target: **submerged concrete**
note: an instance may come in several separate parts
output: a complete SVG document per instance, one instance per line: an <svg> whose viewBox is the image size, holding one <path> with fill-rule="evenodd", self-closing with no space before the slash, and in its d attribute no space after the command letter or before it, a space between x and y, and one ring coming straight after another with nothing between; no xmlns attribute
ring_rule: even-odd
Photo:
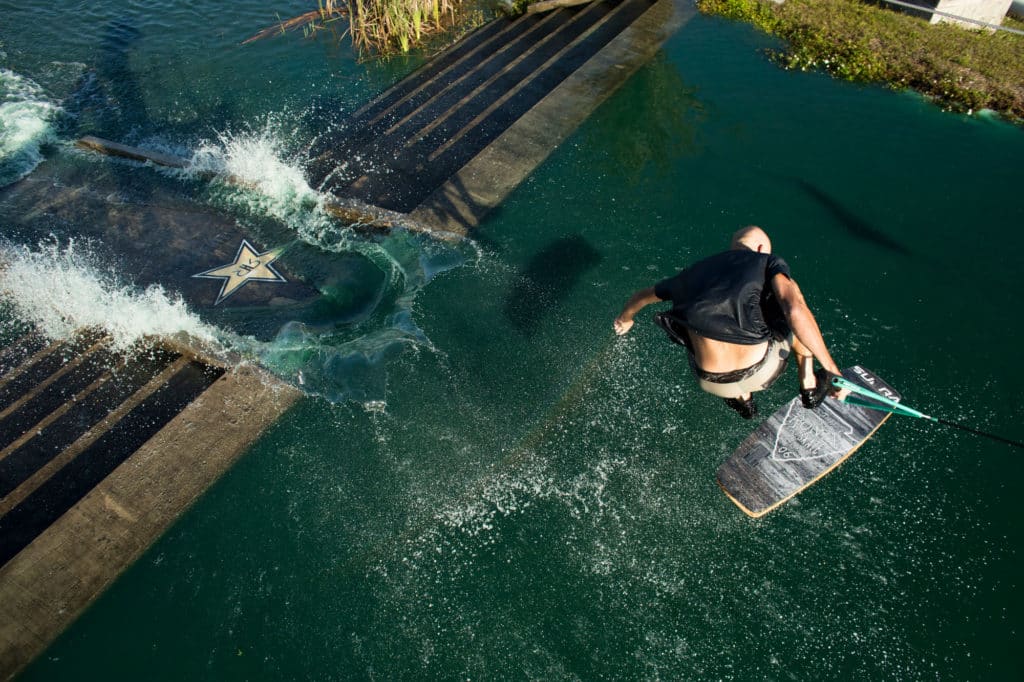
<svg viewBox="0 0 1024 682"><path fill-rule="evenodd" d="M455 238L466 236L605 100L652 57L668 37L697 12L692 0L599 0L559 2L513 19L499 19L475 31L341 122L339 133L327 133L311 147L308 173L310 184L328 196L324 209L344 223L378 231L399 227ZM185 159L87 136L77 143L82 148L173 168L187 167ZM328 121L325 131L337 127Z"/></svg>
<svg viewBox="0 0 1024 682"><path fill-rule="evenodd" d="M32 389L6 400L0 412L0 480L4 485L0 515L0 677L11 678L41 652L128 566L136 560L301 394L255 367L243 366L228 370L185 349L159 344L139 357L114 357L101 341L81 336L78 348L52 343L36 353L22 353L23 359L0 377L0 391L35 372L52 357L55 370ZM93 373L72 378L76 368L105 353ZM4 356L19 354L19 342L5 349ZM66 391L73 391L68 402L52 401ZM49 398L54 410L39 409Z"/></svg>
<svg viewBox="0 0 1024 682"><path fill-rule="evenodd" d="M574 6L497 21L478 30L374 100L342 124L342 133L319 139L311 151L310 184L340 199L350 199L411 216L410 224L423 226L440 235L465 236L605 100L656 53L666 38L697 12L689 0L598 0L583 6Z"/></svg>

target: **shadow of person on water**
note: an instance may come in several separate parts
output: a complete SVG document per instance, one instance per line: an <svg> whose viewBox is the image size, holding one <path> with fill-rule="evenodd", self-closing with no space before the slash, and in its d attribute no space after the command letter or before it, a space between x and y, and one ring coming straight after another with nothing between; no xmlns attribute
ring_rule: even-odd
<svg viewBox="0 0 1024 682"><path fill-rule="evenodd" d="M870 242L910 258L914 254L903 244L884 233L870 224L839 201L815 185L803 179L796 179L797 184L831 214L839 224L843 226L849 233L858 238Z"/></svg>
<svg viewBox="0 0 1024 682"><path fill-rule="evenodd" d="M601 262L603 256L578 234L556 239L535 255L518 277L507 298L504 307L505 315L516 329L527 335L534 335L543 317L570 295L573 289L586 272Z"/></svg>
<svg viewBox="0 0 1024 682"><path fill-rule="evenodd" d="M141 86L131 66L131 56L142 35L136 20L127 15L110 22L104 27L93 67L83 74L78 85L65 106L79 122L79 128L93 135L112 138L122 135L125 128L137 127L148 122L148 116Z"/></svg>

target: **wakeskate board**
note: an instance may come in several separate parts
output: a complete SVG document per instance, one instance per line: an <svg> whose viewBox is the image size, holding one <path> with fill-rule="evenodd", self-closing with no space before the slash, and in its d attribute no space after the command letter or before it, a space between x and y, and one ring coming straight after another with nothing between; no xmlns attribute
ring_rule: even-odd
<svg viewBox="0 0 1024 682"><path fill-rule="evenodd" d="M755 518L768 513L819 480L853 454L890 417L889 413L849 404L828 398L813 410L804 408L798 396L774 413L751 434L717 470L716 479L728 497L748 515ZM868 370L858 365L841 371L844 378L892 400L899 400L901 394Z"/></svg>

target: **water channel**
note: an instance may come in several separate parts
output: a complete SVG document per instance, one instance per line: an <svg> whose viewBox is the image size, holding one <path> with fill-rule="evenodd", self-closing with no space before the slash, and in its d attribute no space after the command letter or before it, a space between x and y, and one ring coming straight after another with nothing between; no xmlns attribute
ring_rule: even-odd
<svg viewBox="0 0 1024 682"><path fill-rule="evenodd" d="M764 54L774 41L744 25L698 15L575 132L465 243L444 243L402 230L378 237L339 227L319 210L317 193L304 183L304 152L322 130L417 66L417 57L360 64L346 42L290 36L239 44L275 19L306 11L308 3L243 0L219 11L194 1L167 6L104 0L74 6L0 2L0 184L44 174L109 195L148 196L155 207L230 217L270 242L291 244L290 268L322 294L316 306L191 308L176 288L204 284L146 269L147 258L176 264L194 244L111 242L109 226L88 216L48 225L9 210L0 216L0 254L11 272L2 306L5 340L28 322L58 334L75 324L104 324L126 344L146 333L187 333L256 360L308 394L22 675L24 679L739 679L1013 679L1023 672L1015 647L1022 624L1017 486L1024 485L1024 464L1011 447L897 416L843 467L781 509L756 522L742 515L715 485L714 472L751 427L695 387L682 354L645 318L628 337L614 338L610 324L628 295L725 246L732 230L752 222L764 227L791 266L840 365L868 366L927 412L1021 439L1021 367L1015 362L1024 210L1019 200L1024 142L1020 129L990 116L947 114L914 94L838 82L822 74L781 71ZM245 186L84 154L70 144L85 133L189 156L202 168L247 179ZM762 412L781 406L796 390L795 373L764 394Z"/></svg>

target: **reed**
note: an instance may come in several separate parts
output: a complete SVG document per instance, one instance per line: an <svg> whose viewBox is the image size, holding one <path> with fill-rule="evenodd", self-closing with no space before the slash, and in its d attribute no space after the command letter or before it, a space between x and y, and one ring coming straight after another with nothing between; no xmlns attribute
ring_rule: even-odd
<svg viewBox="0 0 1024 682"><path fill-rule="evenodd" d="M460 4L455 0L349 0L349 8L354 18L352 25L352 38L354 46L362 53L368 52L386 55L397 52L408 52L412 47L422 45L425 39L442 31L457 20Z"/></svg>
<svg viewBox="0 0 1024 682"><path fill-rule="evenodd" d="M318 8L287 20L281 20L246 40L242 44L300 29L306 37L312 37L322 31L335 28L334 22L347 18L349 27L338 36L350 35L353 45L360 54L385 56L407 52L462 20L466 14L464 4L459 0L318 0Z"/></svg>

